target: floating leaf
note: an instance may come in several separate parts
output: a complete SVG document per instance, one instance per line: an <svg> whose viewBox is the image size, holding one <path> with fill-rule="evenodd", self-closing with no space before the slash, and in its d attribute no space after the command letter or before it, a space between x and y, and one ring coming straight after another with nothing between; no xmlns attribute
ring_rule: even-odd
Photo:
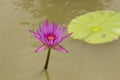
<svg viewBox="0 0 120 80"><path fill-rule="evenodd" d="M107 10L100 10L102 11L91 12L86 14L80 15L82 16L77 17L71 21L71 22L68 26L68 31L69 33L73 32L73 34L71 36L72 38L82 40L88 43L95 44L99 44L103 43L112 42L114 40L118 39L120 35L120 13L118 13L113 11Z"/></svg>

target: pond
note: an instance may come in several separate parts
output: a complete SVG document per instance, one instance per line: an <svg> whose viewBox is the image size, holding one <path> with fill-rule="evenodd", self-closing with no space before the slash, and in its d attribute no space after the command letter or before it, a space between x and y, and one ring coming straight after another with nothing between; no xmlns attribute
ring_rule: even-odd
<svg viewBox="0 0 120 80"><path fill-rule="evenodd" d="M120 80L120 47L120 41L119 39L113 42L105 44L98 45L94 45L86 43L82 41L76 40L70 38L64 41L61 45L63 45L66 49L70 50L68 54L66 54L52 50L51 59L50 57L49 67L47 71L44 71L43 69L45 62L46 57L47 55L47 51L43 51L38 54L33 51L42 43L40 43L35 39L33 37L29 32L28 30L30 29L35 30L40 25L47 19L52 22L53 21L57 22L60 25L67 26L72 19L82 14L93 11L102 10L113 10L119 12L120 10L120 0L0 0L0 33L0 80Z"/></svg>

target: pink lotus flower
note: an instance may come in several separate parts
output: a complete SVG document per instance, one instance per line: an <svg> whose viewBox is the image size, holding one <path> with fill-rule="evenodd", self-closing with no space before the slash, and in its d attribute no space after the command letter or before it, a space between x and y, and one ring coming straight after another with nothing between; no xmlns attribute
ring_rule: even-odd
<svg viewBox="0 0 120 80"><path fill-rule="evenodd" d="M52 24L49 24L47 20L39 29L35 32L31 30L29 30L34 36L36 38L41 42L42 42L42 45L35 50L35 52L39 52L43 50L47 50L45 49L50 48L66 53L68 52L68 51L60 45L59 44L70 36L72 33L68 34L64 36L63 36L67 29L66 27L63 28L62 26L58 26L55 22L52 22Z"/></svg>

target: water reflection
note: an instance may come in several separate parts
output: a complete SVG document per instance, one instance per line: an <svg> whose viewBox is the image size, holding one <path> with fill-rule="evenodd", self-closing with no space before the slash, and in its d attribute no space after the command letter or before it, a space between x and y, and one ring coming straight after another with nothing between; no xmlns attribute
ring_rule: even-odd
<svg viewBox="0 0 120 80"><path fill-rule="evenodd" d="M43 71L45 72L46 78L48 80L50 80L50 78L49 74L47 70Z"/></svg>
<svg viewBox="0 0 120 80"><path fill-rule="evenodd" d="M49 21L55 20L56 22L62 24L60 23L65 23L65 24L69 22L70 20L79 15L87 12L101 9L104 9L104 6L107 6L105 5L99 0L95 0L89 1L91 0L18 0L13 2L15 3L17 9L22 11L30 13L35 19L36 20L36 19L40 21L36 21L36 22L40 23L46 20L47 19L51 20Z"/></svg>
<svg viewBox="0 0 120 80"><path fill-rule="evenodd" d="M41 70L37 75L33 75L35 76L31 79L38 80L50 80L50 78L49 71L45 70Z"/></svg>

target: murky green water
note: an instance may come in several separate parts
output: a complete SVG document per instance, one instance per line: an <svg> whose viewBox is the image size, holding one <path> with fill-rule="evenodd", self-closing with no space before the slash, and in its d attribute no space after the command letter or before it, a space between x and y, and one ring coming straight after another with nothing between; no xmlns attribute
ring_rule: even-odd
<svg viewBox="0 0 120 80"><path fill-rule="evenodd" d="M38 26L40 24L46 20L47 19L50 21L55 21L59 24L63 24L65 26L75 17L88 12L93 11L107 9L111 10L120 11L120 0L0 0L0 45L0 80L120 80L120 47L120 40L118 40L108 44L98 45L91 45L77 40L69 39L62 43L69 51L69 54L64 54L53 50L50 61L49 66L48 72L43 71L44 64L46 56L46 51L41 52L40 54L37 54L33 51L40 45L39 42L35 39L34 39L28 31L28 29L32 29L35 30Z"/></svg>

